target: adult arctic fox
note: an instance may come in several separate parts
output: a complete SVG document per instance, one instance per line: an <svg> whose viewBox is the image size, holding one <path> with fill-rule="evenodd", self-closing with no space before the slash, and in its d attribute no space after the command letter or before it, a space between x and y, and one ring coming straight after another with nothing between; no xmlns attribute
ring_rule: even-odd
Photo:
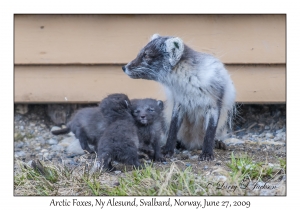
<svg viewBox="0 0 300 210"><path fill-rule="evenodd" d="M199 156L199 160L214 160L213 150L215 137L221 140L227 130L227 127L230 123L235 102L235 89L228 73L223 64L216 58L211 55L205 53L197 52L185 45L179 37L161 36L154 34L148 44L142 49L134 60L122 67L123 71L130 77L136 79L145 79L158 81L165 86L167 94L167 106L172 107L172 114L167 140L164 151L169 157L173 155L176 142L178 139L188 149L198 149L202 148L202 152Z"/></svg>

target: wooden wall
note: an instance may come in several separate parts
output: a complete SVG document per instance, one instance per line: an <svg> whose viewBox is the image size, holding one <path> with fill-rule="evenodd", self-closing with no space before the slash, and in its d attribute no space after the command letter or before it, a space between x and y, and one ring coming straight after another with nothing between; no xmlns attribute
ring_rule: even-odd
<svg viewBox="0 0 300 210"><path fill-rule="evenodd" d="M237 101L245 103L285 103L286 97L286 15L281 15L15 15L15 67L14 71L15 79L15 103L37 103L74 102L78 103L97 102L110 93L120 92L127 93L132 98L152 97L161 99L165 98L163 90L159 84L153 81L131 79L122 71L121 66L134 59L139 51L148 41L152 34L156 33L181 37L185 43L196 50L211 53L225 63L237 90Z"/></svg>

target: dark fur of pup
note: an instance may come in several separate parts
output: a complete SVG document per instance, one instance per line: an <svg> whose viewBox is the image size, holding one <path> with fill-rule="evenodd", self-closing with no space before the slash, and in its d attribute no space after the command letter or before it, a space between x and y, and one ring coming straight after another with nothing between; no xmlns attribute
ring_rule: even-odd
<svg viewBox="0 0 300 210"><path fill-rule="evenodd" d="M165 161L161 153L160 144L161 144L161 140L163 133L163 103L162 101L149 98L145 99L135 99L131 100L132 106L132 113L134 117L136 125L138 129L139 145L140 143L139 150L147 154L152 160L157 161Z"/></svg>
<svg viewBox="0 0 300 210"><path fill-rule="evenodd" d="M139 142L137 132L137 128L135 124L134 120L131 114L131 105L130 101L126 95L122 94L112 94L102 100L100 104L100 108L107 125L103 134L98 140L97 151L100 164L103 164L103 168L111 170L112 168L111 161L118 161L125 164L135 165L134 166L139 168L140 164L138 157L138 152Z"/></svg>
<svg viewBox="0 0 300 210"><path fill-rule="evenodd" d="M77 108L75 104L48 104L47 107L47 114L51 120L56 125L60 126L66 123L68 119L71 115L76 109Z"/></svg>
<svg viewBox="0 0 300 210"><path fill-rule="evenodd" d="M94 152L89 146L89 144L95 147L96 147L97 142L96 141L97 138L102 135L106 126L105 122L104 122L102 114L100 109L97 105L97 107L93 107L83 108L77 111L73 116L70 122L67 123L66 128L59 130L52 131L52 134L57 135L69 133L71 130L75 135L75 136L79 141L82 149L88 151L89 153L93 153Z"/></svg>

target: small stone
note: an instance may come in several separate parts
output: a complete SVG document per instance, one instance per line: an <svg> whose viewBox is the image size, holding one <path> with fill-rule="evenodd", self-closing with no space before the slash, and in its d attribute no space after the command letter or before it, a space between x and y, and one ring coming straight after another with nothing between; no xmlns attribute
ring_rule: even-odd
<svg viewBox="0 0 300 210"><path fill-rule="evenodd" d="M242 140L248 140L250 138L248 137L250 136L246 135L242 137Z"/></svg>
<svg viewBox="0 0 300 210"><path fill-rule="evenodd" d="M66 159L65 161L64 159L64 164L77 165L79 164L77 163L72 159Z"/></svg>
<svg viewBox="0 0 300 210"><path fill-rule="evenodd" d="M277 133L276 136L277 137L281 139L283 139L285 136L286 135L285 132L279 132L281 133Z"/></svg>
<svg viewBox="0 0 300 210"><path fill-rule="evenodd" d="M78 144L80 144L78 140L74 137L67 137L69 138L65 138L61 141L59 143L60 146L67 147L75 141L78 141Z"/></svg>
<svg viewBox="0 0 300 210"><path fill-rule="evenodd" d="M185 164L187 167L191 166L191 163L187 163Z"/></svg>
<svg viewBox="0 0 300 210"><path fill-rule="evenodd" d="M189 158L189 156L186 152L185 154L181 154L181 160L185 160Z"/></svg>
<svg viewBox="0 0 300 210"><path fill-rule="evenodd" d="M42 153L48 152L48 150L46 149L42 149L41 152Z"/></svg>
<svg viewBox="0 0 300 210"><path fill-rule="evenodd" d="M49 156L54 157L58 154L55 152L51 152Z"/></svg>
<svg viewBox="0 0 300 210"><path fill-rule="evenodd" d="M55 145L58 144L58 141L54 139L50 139L50 141L49 139L47 143L51 145Z"/></svg>
<svg viewBox="0 0 300 210"><path fill-rule="evenodd" d="M82 149L79 141L75 139L74 138L72 142L70 142L70 144L66 147L66 151L69 153L71 153L77 155L81 155L85 153L83 149Z"/></svg>
<svg viewBox="0 0 300 210"><path fill-rule="evenodd" d="M41 143L42 145L46 144L46 140L45 139L41 139L40 141L40 145Z"/></svg>
<svg viewBox="0 0 300 210"><path fill-rule="evenodd" d="M49 154L48 152L46 153L44 153L43 156L45 158L47 158Z"/></svg>
<svg viewBox="0 0 300 210"><path fill-rule="evenodd" d="M18 157L22 157L26 155L27 154L23 151L17 151L19 152L15 152L15 157L17 158Z"/></svg>
<svg viewBox="0 0 300 210"><path fill-rule="evenodd" d="M185 150L181 153L184 154L188 154L190 152L187 150Z"/></svg>
<svg viewBox="0 0 300 210"><path fill-rule="evenodd" d="M225 140L224 141L224 142L226 145L231 144L244 144L244 141L234 138L229 138Z"/></svg>
<svg viewBox="0 0 300 210"><path fill-rule="evenodd" d="M51 148L51 150L56 151L60 151L64 150L64 147L63 147L59 145L52 145Z"/></svg>
<svg viewBox="0 0 300 210"><path fill-rule="evenodd" d="M208 166L206 164L204 167L204 170L207 170L208 168Z"/></svg>
<svg viewBox="0 0 300 210"><path fill-rule="evenodd" d="M54 126L51 128L51 132L57 130L61 130L61 128L56 126Z"/></svg>
<svg viewBox="0 0 300 210"><path fill-rule="evenodd" d="M191 156L190 159L198 159L198 155L193 155L195 156Z"/></svg>
<svg viewBox="0 0 300 210"><path fill-rule="evenodd" d="M278 141L282 139L276 136L273 140L276 141Z"/></svg>
<svg viewBox="0 0 300 210"><path fill-rule="evenodd" d="M258 136L261 138L265 137L265 133L262 133Z"/></svg>
<svg viewBox="0 0 300 210"><path fill-rule="evenodd" d="M221 165L222 164L221 161L216 161L218 162L214 165Z"/></svg>
<svg viewBox="0 0 300 210"><path fill-rule="evenodd" d="M276 134L283 132L283 129L280 129L276 131Z"/></svg>
<svg viewBox="0 0 300 210"><path fill-rule="evenodd" d="M15 145L16 148L22 148L24 146L24 142L16 142Z"/></svg>
<svg viewBox="0 0 300 210"><path fill-rule="evenodd" d="M267 133L266 132L265 137L270 138L274 138L273 134L271 133Z"/></svg>
<svg viewBox="0 0 300 210"><path fill-rule="evenodd" d="M27 162L27 165L31 166L32 162L32 160L31 160Z"/></svg>
<svg viewBox="0 0 300 210"><path fill-rule="evenodd" d="M114 172L116 176L117 175L121 174L121 171L116 171Z"/></svg>
<svg viewBox="0 0 300 210"><path fill-rule="evenodd" d="M41 150L41 148L42 147L38 146L36 147L35 148L36 152L37 151Z"/></svg>
<svg viewBox="0 0 300 210"><path fill-rule="evenodd" d="M265 126L265 130L269 130L271 128L269 126Z"/></svg>
<svg viewBox="0 0 300 210"><path fill-rule="evenodd" d="M68 132L70 133L65 134L70 137L74 137L75 139L75 134L72 132Z"/></svg>
<svg viewBox="0 0 300 210"><path fill-rule="evenodd" d="M222 176L218 176L217 179L219 181L226 182L227 178L226 176L220 175Z"/></svg>

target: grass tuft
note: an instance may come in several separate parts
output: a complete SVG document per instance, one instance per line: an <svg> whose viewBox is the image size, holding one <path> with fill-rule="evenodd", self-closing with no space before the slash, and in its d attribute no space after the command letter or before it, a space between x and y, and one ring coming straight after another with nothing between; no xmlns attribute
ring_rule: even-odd
<svg viewBox="0 0 300 210"><path fill-rule="evenodd" d="M260 162L256 162L246 154L238 157L232 153L229 162L227 163L228 169L216 166L212 167L212 170L195 170L196 168L192 166L187 167L179 161L173 162L169 165L154 164L146 165L143 169L125 170L117 176L114 172L105 172L99 169L95 170L95 166L96 162L85 157L85 155L79 158L79 165L71 167L60 163L45 162L34 159L30 165L16 159L17 167L14 178L14 189L15 195L52 195L106 196L152 196L167 195L172 196L197 195L250 195L259 194L260 190L253 193L248 189L244 189L241 185L246 185L251 182L253 184L263 181L272 184L276 181L278 185L278 189L275 193L281 195L285 194L285 179L281 179L285 176L286 160L282 159L278 160L278 164L269 164ZM223 182L225 186L237 186L235 190L223 187ZM248 181L243 183L246 179Z"/></svg>

